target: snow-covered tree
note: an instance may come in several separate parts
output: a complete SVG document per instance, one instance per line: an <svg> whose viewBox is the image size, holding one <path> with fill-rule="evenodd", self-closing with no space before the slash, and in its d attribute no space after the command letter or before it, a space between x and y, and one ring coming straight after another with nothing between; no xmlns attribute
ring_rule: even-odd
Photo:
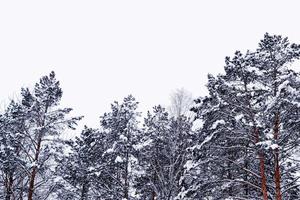
<svg viewBox="0 0 300 200"><path fill-rule="evenodd" d="M61 142L59 137L63 130L67 128L74 129L81 117L66 117L73 110L70 108L59 108L59 103L62 96L62 90L59 81L56 80L55 73L51 72L48 76L43 76L35 86L33 93L28 89L22 89L22 104L25 110L26 120L26 139L27 149L24 149L25 159L29 168L28 195L28 200L39 198L42 194L44 196L51 193L52 187L49 183L52 180L47 176L47 172L53 169L52 165L54 157L57 153L62 152ZM43 193L37 191L39 190Z"/></svg>
<svg viewBox="0 0 300 200"><path fill-rule="evenodd" d="M288 40L279 36L271 36L267 33L256 51L248 52L244 55L237 51L233 58L226 57L225 74L214 77L210 76L208 86L210 96L197 99L198 105L193 110L197 113L197 117L203 120L204 125L200 132L204 137L200 136L198 145L193 149L200 155L199 160L194 163L195 167L194 171L201 171L201 164L205 166L209 161L209 173L217 183L209 186L220 195L213 194L212 198L237 198L256 199L260 196L264 199L272 198L283 199L279 182L285 182L284 198L296 198L298 184L296 178L291 175L296 172L298 164L291 161L298 149L299 143L297 137L299 123L296 119L298 115L299 96L296 91L299 91L298 74L285 67L299 56L299 45L289 44ZM195 179L192 189L196 190L203 186L203 181L200 177ZM279 107L286 118L279 118ZM279 131L282 136L279 144L278 137ZM281 169L286 177L279 174ZM285 166L290 166L291 170L286 170ZM284 127L284 122L288 124ZM279 149L284 149L280 153Z"/></svg>
<svg viewBox="0 0 300 200"><path fill-rule="evenodd" d="M24 139L24 124L25 118L22 106L12 100L6 109L4 114L0 116L0 128L1 132L0 139L0 163L2 175L3 180L1 181L3 188L3 197L1 194L1 198L8 200L17 198L22 197L24 188L23 181L26 176L26 164L23 159Z"/></svg>
<svg viewBox="0 0 300 200"><path fill-rule="evenodd" d="M192 147L194 135L191 129L192 125L186 117L181 115L174 118L169 118L169 115L164 108L160 106L155 106L152 113L148 112L144 125L143 135L139 143L136 147L139 152L139 163L141 167L141 172L138 177L137 189L139 192L141 199L163 199L168 200L175 199L184 185L182 179L181 181L184 170L184 166L187 162L190 156L187 148Z"/></svg>
<svg viewBox="0 0 300 200"><path fill-rule="evenodd" d="M105 184L102 179L105 172L105 167L106 163L103 162L102 156L104 152L104 134L95 129L85 127L81 133L80 137L76 137L74 142L72 141L66 141L70 148L70 153L66 155L60 160L60 164L57 168L57 171L64 181L61 182L61 188L59 192L58 199L79 199L83 200L94 199L101 199L106 190Z"/></svg>
<svg viewBox="0 0 300 200"><path fill-rule="evenodd" d="M62 90L54 72L42 77L32 90L27 88L22 88L20 101L12 101L0 115L0 198L7 200L27 199L100 200L155 200L232 199L265 200L300 199L300 162L298 158L300 151L300 74L291 69L291 64L300 57L300 45L290 43L287 38L266 33L255 51L248 50L244 54L237 50L232 57L225 57L224 73L216 76L209 75L207 87L209 92L208 96L200 97L191 104L191 95L184 90L178 90L172 95L169 113L161 106L154 107L152 112L148 112L141 127L138 120L140 114L137 110L138 103L132 95L125 97L121 103L115 101L111 106L111 111L100 116L100 128L94 129L85 127L79 136L65 141L61 133L68 129L74 129L81 117L67 117L73 109L59 107L62 96ZM186 114L192 105L191 111L193 115Z"/></svg>
<svg viewBox="0 0 300 200"><path fill-rule="evenodd" d="M277 200L286 199L295 199L299 198L299 184L296 179L295 173L299 168L299 163L294 162L295 154L299 149L299 109L300 95L299 91L300 85L300 75L294 71L289 67L292 62L300 57L300 45L291 44L288 39L278 35L271 35L266 33L263 39L259 44L254 61L254 65L261 74L258 78L263 87L264 92L261 96L263 107L261 114L261 120L266 138L265 145L273 151L270 153L271 161L271 167L275 170L270 170L270 174L273 178L274 182L269 186L272 187L271 193Z"/></svg>
<svg viewBox="0 0 300 200"><path fill-rule="evenodd" d="M137 110L138 103L132 95L128 95L130 96L126 96L121 104L115 101L111 106L111 112L104 114L101 118L101 125L106 135L105 144L106 149L103 155L104 159L107 164L106 169L106 180L104 180L107 184L109 186L107 196L106 194L105 199L130 199L134 191L132 187L133 180L132 175L133 167L136 160L136 151L133 147L136 143L136 139L139 133L137 117L141 114Z"/></svg>
<svg viewBox="0 0 300 200"><path fill-rule="evenodd" d="M257 104L254 97L255 95L250 87L255 79L255 73L248 69L249 65L249 60L253 56L248 53L244 56L240 52L236 52L234 59L226 58L225 75L220 75L215 78L210 75L208 86L210 96L198 99L197 102L197 107L193 109L197 114L197 118L203 121L203 126L200 131L199 144L193 148L199 160L194 163L195 169L191 168L191 174L203 170L212 177L207 181L207 177L201 178L195 178L194 183L200 182L190 189L195 191L198 196L207 195L202 188L200 195L198 188L203 187L209 192L213 189L213 198L244 198L248 199L255 198L255 193L259 192L261 187L262 193L266 192L265 188L266 184L264 169L255 168L256 158L257 153L260 158L262 164L264 160L261 152L257 152L256 145L258 139L255 134L258 129L256 120L254 117L257 111L252 107Z"/></svg>

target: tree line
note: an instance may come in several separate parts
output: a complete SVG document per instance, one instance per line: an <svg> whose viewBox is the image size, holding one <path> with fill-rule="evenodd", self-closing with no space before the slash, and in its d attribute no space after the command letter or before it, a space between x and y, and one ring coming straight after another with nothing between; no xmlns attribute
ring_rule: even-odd
<svg viewBox="0 0 300 200"><path fill-rule="evenodd" d="M79 136L67 139L61 136L68 129L75 129L82 116L70 116L72 108L63 108L59 105L63 92L54 72L42 77L33 88L21 88L20 101L11 101L0 116L0 198L7 200L41 200L52 199L71 200L75 199L86 200L188 200L196 199L203 200L233 199L262 200L295 200L300 198L299 146L300 142L300 74L292 69L291 64L300 58L300 45L289 42L288 38L266 33L255 50L244 52L236 51L234 56L225 58L224 73L216 76L208 75L208 95L195 99L193 105L186 101L182 92L173 96L173 108L167 109L159 104L146 113L144 119L140 121L142 115L138 110L138 101L130 94L120 102L112 102L110 111L100 116L99 127L84 127ZM184 111L188 108L192 114L187 115Z"/></svg>

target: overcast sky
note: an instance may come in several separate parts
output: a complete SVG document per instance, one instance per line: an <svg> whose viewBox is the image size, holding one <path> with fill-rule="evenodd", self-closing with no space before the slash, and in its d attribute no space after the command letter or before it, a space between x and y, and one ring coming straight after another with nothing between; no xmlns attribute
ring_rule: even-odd
<svg viewBox="0 0 300 200"><path fill-rule="evenodd" d="M0 99L4 100L12 98L18 94L21 87L27 86L31 87L43 75L48 74L51 70L55 71L63 89L64 93L62 104L74 108L77 114L86 115L82 123L92 126L98 125L99 117L104 111L109 111L111 101L120 100L128 94L133 94L140 103L140 112L150 109L155 105L159 104L168 105L170 93L177 88L183 87L192 93L195 97L205 94L205 86L208 73L216 74L223 71L224 57L233 55L235 50L255 49L259 41L266 32L288 36L291 42L300 43L300 5L295 1L238 0L234 1L224 0L182 1L144 0L130 1L99 0L91 1L61 0L37 1L0 1Z"/></svg>

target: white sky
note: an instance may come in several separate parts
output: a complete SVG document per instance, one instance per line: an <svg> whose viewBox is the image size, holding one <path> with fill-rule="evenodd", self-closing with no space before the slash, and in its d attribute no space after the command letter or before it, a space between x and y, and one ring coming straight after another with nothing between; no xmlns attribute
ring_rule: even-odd
<svg viewBox="0 0 300 200"><path fill-rule="evenodd" d="M131 93L141 102L140 110L145 111L158 104L168 105L169 95L174 89L183 87L191 92L196 97L205 93L205 86L208 73L216 74L223 71L224 56L232 56L235 50L255 49L259 41L265 32L288 36L291 42L300 43L300 5L297 0L291 1L241 0L174 1L153 0L119 1L110 0L104 1L82 1L70 0L32 1L28 0L16 1L0 1L0 96L3 100L14 97L20 90L21 86L32 86L43 74L48 74L51 70L55 70L64 92L62 104L74 108L77 114L86 115L82 123L94 126L99 124L99 116L110 109L110 103L115 100L121 100L125 96Z"/></svg>

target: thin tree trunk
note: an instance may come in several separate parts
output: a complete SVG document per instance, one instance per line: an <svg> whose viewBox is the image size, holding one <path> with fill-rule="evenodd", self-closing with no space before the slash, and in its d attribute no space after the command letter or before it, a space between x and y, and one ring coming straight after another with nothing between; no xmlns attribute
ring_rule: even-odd
<svg viewBox="0 0 300 200"><path fill-rule="evenodd" d="M264 159L264 155L261 151L259 154L260 166L261 182L261 188L263 195L263 199L266 200L268 199L267 186L267 181L265 173L265 166Z"/></svg>
<svg viewBox="0 0 300 200"><path fill-rule="evenodd" d="M261 178L261 191L263 196L263 200L268 200L267 183L267 179L265 173L265 160L264 155L262 151L258 151L259 161L260 162L259 167ZM258 143L259 141L259 130L256 126L254 130L255 134L255 139L256 139L255 143ZM244 83L245 90L248 94L247 86L247 82L245 80ZM254 116L252 113L252 116L251 116L254 123ZM250 102L248 102L250 108L252 109Z"/></svg>
<svg viewBox="0 0 300 200"><path fill-rule="evenodd" d="M276 200L282 200L281 187L281 175L279 161L279 151L278 147L274 149L274 156L275 172L274 174L275 184ZM275 119L274 136L275 141L277 141L279 136L279 128L280 124L279 113L276 113Z"/></svg>
<svg viewBox="0 0 300 200"><path fill-rule="evenodd" d="M44 127L45 123L45 115L44 115L40 123L38 123L39 127L43 128L42 129L41 132L39 132L37 140L37 145L34 159L35 165L34 165L30 176L29 187L28 196L28 200L32 200L33 199L35 179L37 172L38 168L37 167L37 163L38 161L41 148L41 144L44 131L45 131L43 127ZM47 113L48 109L48 104L46 104L44 114Z"/></svg>
<svg viewBox="0 0 300 200"><path fill-rule="evenodd" d="M130 150L129 145L131 145L131 134L129 130L126 133L128 140L126 146L126 154L125 173L124 190L124 198L127 200L129 200L129 167L130 163L129 159L130 155Z"/></svg>
<svg viewBox="0 0 300 200"><path fill-rule="evenodd" d="M152 195L151 200L156 200L156 194L154 190L152 193Z"/></svg>
<svg viewBox="0 0 300 200"><path fill-rule="evenodd" d="M126 157L126 161L125 165L126 163L125 170L125 175L124 190L124 198L127 200L128 200L129 196L128 194L129 186L129 182L128 178L129 174L128 175L129 171L128 173L129 158L129 155L128 150L127 148Z"/></svg>
<svg viewBox="0 0 300 200"><path fill-rule="evenodd" d="M21 183L19 195L19 199L17 200L23 200L23 192L24 188L23 177L21 177Z"/></svg>
<svg viewBox="0 0 300 200"><path fill-rule="evenodd" d="M6 179L6 185L5 183L6 187L6 191L5 200L10 200L12 196L13 179L13 174L12 172L8 172L7 176L8 176Z"/></svg>
<svg viewBox="0 0 300 200"><path fill-rule="evenodd" d="M259 155L260 167L261 183L261 191L263 196L263 200L268 200L267 183L267 181L265 173L265 160L263 152L259 151ZM259 131L257 127L255 130L256 143L260 142L259 141Z"/></svg>
<svg viewBox="0 0 300 200"><path fill-rule="evenodd" d="M248 158L248 151L249 145L247 144L245 152L246 156L246 160L244 162L244 168L247 169L248 169L249 161L247 160ZM249 188L248 184L245 184L244 187L244 192L246 197L248 197L249 193ZM248 173L245 173L245 178L244 176L245 181L248 181Z"/></svg>
<svg viewBox="0 0 300 200"><path fill-rule="evenodd" d="M9 180L8 189L9 199L7 200L10 200L12 195L13 195L13 173L10 173L9 176Z"/></svg>
<svg viewBox="0 0 300 200"><path fill-rule="evenodd" d="M82 187L81 196L81 200L85 200L89 199L87 198L89 187L88 183L89 184L88 182L85 182Z"/></svg>
<svg viewBox="0 0 300 200"><path fill-rule="evenodd" d="M6 198L4 199L9 200L12 198L15 199L14 197L13 190L14 178L14 174L15 170L12 171L8 173L7 188ZM15 153L16 151L16 155L19 156L20 150L19 146L18 148L17 146Z"/></svg>
<svg viewBox="0 0 300 200"><path fill-rule="evenodd" d="M228 162L227 167L228 167L227 172L227 178L228 180L232 180L233 178L231 172L231 164L232 163ZM228 189L229 198L230 197L234 196L233 195L233 188L231 185ZM232 159L232 157L229 158Z"/></svg>
<svg viewBox="0 0 300 200"><path fill-rule="evenodd" d="M35 160L35 165L33 167L30 177L29 187L28 196L28 200L32 200L33 199L34 189L35 178L37 173L37 167L36 165L39 157L41 145L42 136L40 132L39 138L38 136L38 141L35 155L34 162Z"/></svg>

